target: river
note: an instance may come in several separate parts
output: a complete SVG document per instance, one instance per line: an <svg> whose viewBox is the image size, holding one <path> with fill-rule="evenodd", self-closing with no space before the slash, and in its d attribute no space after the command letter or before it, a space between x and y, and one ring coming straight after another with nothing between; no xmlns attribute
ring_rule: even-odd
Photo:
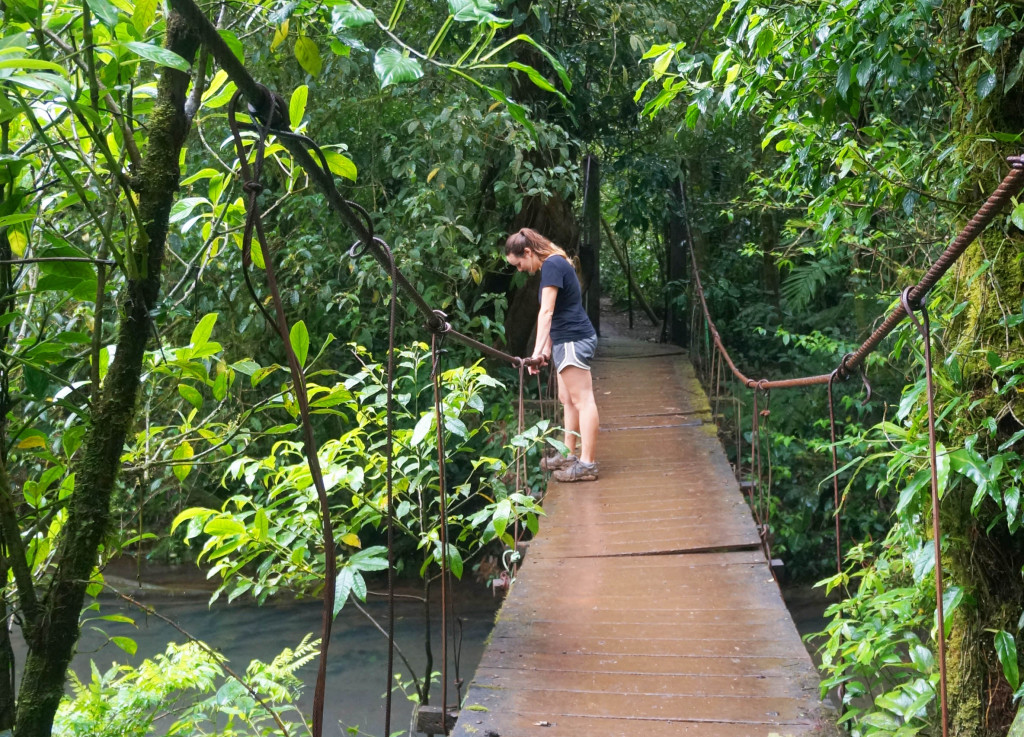
<svg viewBox="0 0 1024 737"><path fill-rule="evenodd" d="M124 592L140 596L146 604L225 656L234 671L242 674L252 659L270 661L286 647L295 648L308 632L319 636L321 625L320 601L277 601L260 606L241 600L208 606L209 592L190 591L171 595L171 589L140 589L123 586ZM359 727L360 734L378 736L384 732L384 701L387 679L387 639L364 615L347 605L335 621L329 654L324 736L344 735L348 727ZM138 665L142 660L164 651L169 642L183 643L186 639L178 630L157 617L150 616L120 599L104 596L100 598L102 615L121 614L134 618L137 626L107 621L86 622L72 667L83 681L89 679L91 659L103 672L114 662ZM461 582L456 587L454 601L463 631L459 673L468 685L481 656L501 599L492 598L481 583ZM396 600L396 642L420 676L425 662L423 604L407 599ZM299 707L304 714L311 715L317 660L298 671L305 684ZM396 692L392 714L392 731L408 729L413 704ZM381 623L387 622L387 599L371 597L364 607ZM434 606L434 671L440 671L440 630L439 607ZM139 645L134 657L110 643L108 636L129 636ZM454 663L449 662L449 703L456 703ZM433 684L431 702L440 703L440 684ZM408 671L396 656L396 671L408 677ZM23 644L15 652L20 664L24 658Z"/></svg>

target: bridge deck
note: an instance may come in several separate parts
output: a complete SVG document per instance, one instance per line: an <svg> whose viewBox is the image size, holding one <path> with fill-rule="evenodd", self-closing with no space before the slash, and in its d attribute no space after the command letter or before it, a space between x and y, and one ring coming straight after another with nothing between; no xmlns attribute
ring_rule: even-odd
<svg viewBox="0 0 1024 737"><path fill-rule="evenodd" d="M547 514L500 612L492 638L474 678L453 734L459 737L589 737L628 736L759 737L831 733L827 712L818 699L818 679L760 550L756 528L711 424L708 404L684 356L653 344L606 339L593 371L601 418L599 482L572 484L551 483L544 504Z"/></svg>

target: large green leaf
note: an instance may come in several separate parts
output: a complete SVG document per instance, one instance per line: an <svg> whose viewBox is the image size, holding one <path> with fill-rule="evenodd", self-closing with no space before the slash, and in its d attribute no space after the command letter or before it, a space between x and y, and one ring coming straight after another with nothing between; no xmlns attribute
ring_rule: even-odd
<svg viewBox="0 0 1024 737"><path fill-rule="evenodd" d="M308 100L308 85L299 85L292 93L289 105L289 117L290 127L294 130L298 129L304 117Z"/></svg>
<svg viewBox="0 0 1024 737"><path fill-rule="evenodd" d="M1003 630L1001 630L995 634L995 647L998 658L1011 689L1016 690L1020 684L1019 671L1016 644L1013 635Z"/></svg>
<svg viewBox="0 0 1024 737"><path fill-rule="evenodd" d="M374 22L375 16L373 12L367 9L359 8L349 2L344 2L333 8L332 15L332 30L335 34L344 29L360 27Z"/></svg>
<svg viewBox="0 0 1024 737"><path fill-rule="evenodd" d="M156 45L139 42L129 42L124 45L141 57L153 62L160 66L169 67L185 72L190 71L190 64L184 58L172 51Z"/></svg>
<svg viewBox="0 0 1024 737"><path fill-rule="evenodd" d="M293 325L290 331L290 343L300 366L305 364L308 353L310 342L308 331L306 325L302 320Z"/></svg>
<svg viewBox="0 0 1024 737"><path fill-rule="evenodd" d="M86 0L91 11L111 30L115 29L118 22L119 10L108 0Z"/></svg>
<svg viewBox="0 0 1024 737"><path fill-rule="evenodd" d="M136 0L135 7L132 17L132 24L141 37L145 33L155 20L158 0Z"/></svg>
<svg viewBox="0 0 1024 737"><path fill-rule="evenodd" d="M449 11L455 21L479 23L492 22L503 23L508 21L497 16L492 12L498 9L497 5L487 0L448 0Z"/></svg>
<svg viewBox="0 0 1024 737"><path fill-rule="evenodd" d="M329 150L324 150L323 152L330 171L334 174L348 179L352 181L356 181L358 172L356 166L352 160L337 151Z"/></svg>
<svg viewBox="0 0 1024 737"><path fill-rule="evenodd" d="M313 77L317 76L322 72L323 64L318 46L313 40L306 36L300 36L295 43L294 52L297 60L304 70Z"/></svg>
<svg viewBox="0 0 1024 737"><path fill-rule="evenodd" d="M190 339L190 344L194 346L199 346L208 342L218 317L218 313L210 313L205 315L197 324L193 330Z"/></svg>
<svg viewBox="0 0 1024 737"><path fill-rule="evenodd" d="M418 80L423 76L423 70L419 62L400 51L390 48L380 48L375 56L374 63L374 70L379 80L382 89L390 85Z"/></svg>

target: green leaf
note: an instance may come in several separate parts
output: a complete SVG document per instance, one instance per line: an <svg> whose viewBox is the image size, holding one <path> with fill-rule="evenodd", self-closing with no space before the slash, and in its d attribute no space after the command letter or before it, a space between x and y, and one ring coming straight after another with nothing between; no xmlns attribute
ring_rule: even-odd
<svg viewBox="0 0 1024 737"><path fill-rule="evenodd" d="M306 36L300 36L295 43L294 50L295 56L302 68L311 76L316 77L321 73L323 66L322 59L317 45L313 40Z"/></svg>
<svg viewBox="0 0 1024 737"><path fill-rule="evenodd" d="M300 125L305 114L308 98L308 85L300 85L293 91L289 105L289 119L290 125L293 130L297 130Z"/></svg>
<svg viewBox="0 0 1024 737"><path fill-rule="evenodd" d="M236 34L229 30L219 28L218 33L237 59L241 62L245 62L244 46Z"/></svg>
<svg viewBox="0 0 1024 737"><path fill-rule="evenodd" d="M185 461L194 457L194 452L190 443L184 441L177 446L172 454L172 459L176 461ZM182 482L189 474L192 468L191 464L185 463L172 466L174 475Z"/></svg>
<svg viewBox="0 0 1024 737"><path fill-rule="evenodd" d="M67 77L67 70L56 63L45 60L26 58L17 58L0 60L0 69L32 69L52 71Z"/></svg>
<svg viewBox="0 0 1024 737"><path fill-rule="evenodd" d="M346 178L352 181L356 181L357 177L357 167L350 159L342 154L332 150L324 150L323 152L329 168L333 174Z"/></svg>
<svg viewBox="0 0 1024 737"><path fill-rule="evenodd" d="M488 0L448 0L448 8L455 21L480 23L495 22L499 23L507 22L492 13L499 7Z"/></svg>
<svg viewBox="0 0 1024 737"><path fill-rule="evenodd" d="M170 50L156 45L139 42L128 42L125 45L141 57L158 64L157 65L176 69L183 72L189 72L190 68L190 63L178 54Z"/></svg>
<svg viewBox="0 0 1024 737"><path fill-rule="evenodd" d="M87 0L87 4L92 12L113 32L118 22L118 9L108 0Z"/></svg>
<svg viewBox="0 0 1024 737"><path fill-rule="evenodd" d="M450 542L447 546L448 552L448 558L447 562L449 571L458 579L461 579L463 571L464 565L463 559L457 547Z"/></svg>
<svg viewBox="0 0 1024 737"><path fill-rule="evenodd" d="M1015 691L1020 684L1019 671L1016 645L1014 636L1004 630L1001 630L995 634L995 649L1004 674L1011 688Z"/></svg>
<svg viewBox="0 0 1024 737"><path fill-rule="evenodd" d="M146 32L155 20L158 0L136 0L134 10L132 16L132 24L138 32L140 36L144 36Z"/></svg>
<svg viewBox="0 0 1024 737"><path fill-rule="evenodd" d="M183 383L179 383L177 388L180 395L190 404L198 410L201 409L203 402L203 398L201 394L196 388L189 384Z"/></svg>
<svg viewBox="0 0 1024 737"><path fill-rule="evenodd" d="M137 651L137 644L132 638L121 636L114 636L110 638L111 642L122 650L130 655L135 655Z"/></svg>
<svg viewBox="0 0 1024 737"><path fill-rule="evenodd" d="M488 86L484 86L484 90L492 97L496 100L504 104L512 118L528 129L532 136L536 136L536 131L534 126L527 116L526 109L506 97L503 92L495 88Z"/></svg>
<svg viewBox="0 0 1024 737"><path fill-rule="evenodd" d="M347 601L354 585L354 572L349 566L343 566L340 570L337 576L335 586L335 597L333 611L333 615L335 618L342 609Z"/></svg>
<svg viewBox="0 0 1024 737"><path fill-rule="evenodd" d="M269 527L267 515L264 509L261 508L257 510L255 517L252 536L254 540L258 542L267 538Z"/></svg>
<svg viewBox="0 0 1024 737"><path fill-rule="evenodd" d="M379 545L367 548L352 555L349 560L349 565L355 568L356 570L365 572L387 570L388 566L387 548Z"/></svg>
<svg viewBox="0 0 1024 737"><path fill-rule="evenodd" d="M500 538L503 536L507 527L512 514L512 509L511 502L507 499L502 499L495 507L492 517L492 523L496 536Z"/></svg>
<svg viewBox="0 0 1024 737"><path fill-rule="evenodd" d="M686 126L691 130L695 129L699 116L699 109L696 103L691 102L687 108L685 119Z"/></svg>
<svg viewBox="0 0 1024 737"><path fill-rule="evenodd" d="M420 79L423 75L423 70L419 62L400 51L390 48L382 48L377 51L374 60L374 71L380 82L381 90L393 84L410 82Z"/></svg>
<svg viewBox="0 0 1024 737"><path fill-rule="evenodd" d="M987 53L991 54L995 54L1004 41L1012 36L1013 32L1002 26L989 26L979 30L977 34L977 39Z"/></svg>
<svg viewBox="0 0 1024 737"><path fill-rule="evenodd" d="M310 343L307 329L303 321L299 321L293 325L290 331L290 343L300 366L305 365Z"/></svg>
<svg viewBox="0 0 1024 737"><path fill-rule="evenodd" d="M368 9L358 8L349 2L344 2L339 5L335 6L332 12L332 30L335 34L344 29L359 27L374 23L375 18L374 13Z"/></svg>
<svg viewBox="0 0 1024 737"><path fill-rule="evenodd" d="M411 446L416 447L425 439L433 426L434 416L434 412L425 412L418 421L414 429L412 437L410 441Z"/></svg>
<svg viewBox="0 0 1024 737"><path fill-rule="evenodd" d="M245 535L247 531L244 525L237 520L229 517L217 517L207 522L203 529L206 534L217 537L221 537L235 535Z"/></svg>
<svg viewBox="0 0 1024 737"><path fill-rule="evenodd" d="M190 339L190 343L193 347L197 347L206 344L209 340L211 334L218 317L218 313L208 313L201 319L192 332Z"/></svg>
<svg viewBox="0 0 1024 737"><path fill-rule="evenodd" d="M979 99L984 99L995 89L997 81L996 76L993 72L988 72L979 78L976 89Z"/></svg>
<svg viewBox="0 0 1024 737"><path fill-rule="evenodd" d="M212 513L211 509L200 507L194 507L184 510L175 517L170 528L170 532L173 533L177 527L179 525L183 522L188 521L196 517L201 516L208 515Z"/></svg>
<svg viewBox="0 0 1024 737"><path fill-rule="evenodd" d="M137 623L132 619L124 615L114 614L97 617L99 619L105 621L109 621L134 625Z"/></svg>
<svg viewBox="0 0 1024 737"><path fill-rule="evenodd" d="M175 201L171 208L169 219L169 223L176 223L187 219L195 208L200 205L204 204L212 206L208 199L201 197L187 197Z"/></svg>
<svg viewBox="0 0 1024 737"><path fill-rule="evenodd" d="M445 428L450 432L464 439L468 438L469 432L465 424L458 418L451 417L445 419Z"/></svg>
<svg viewBox="0 0 1024 737"><path fill-rule="evenodd" d="M1010 216L1011 221L1018 229L1024 230L1024 201L1015 207Z"/></svg>

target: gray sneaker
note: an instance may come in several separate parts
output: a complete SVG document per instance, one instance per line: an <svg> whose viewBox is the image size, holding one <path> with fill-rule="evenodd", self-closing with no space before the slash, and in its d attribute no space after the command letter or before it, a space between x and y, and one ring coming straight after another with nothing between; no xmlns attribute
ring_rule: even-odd
<svg viewBox="0 0 1024 737"><path fill-rule="evenodd" d="M571 464L554 472L553 476L557 481L568 483L586 481L594 481L598 479L598 465L596 462L592 464L586 464L578 460Z"/></svg>
<svg viewBox="0 0 1024 737"><path fill-rule="evenodd" d="M545 455L540 462L540 468L544 471L553 471L567 467L578 460L576 455L572 454L564 457L557 453L550 455Z"/></svg>

